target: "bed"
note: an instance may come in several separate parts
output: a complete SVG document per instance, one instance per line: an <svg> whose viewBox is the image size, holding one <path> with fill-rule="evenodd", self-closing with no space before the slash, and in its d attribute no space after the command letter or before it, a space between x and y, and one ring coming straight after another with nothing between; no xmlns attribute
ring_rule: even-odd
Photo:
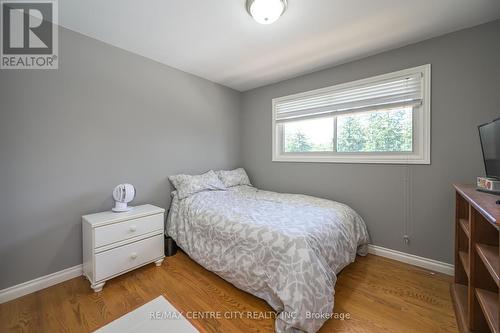
<svg viewBox="0 0 500 333"><path fill-rule="evenodd" d="M239 185L222 190L202 191L180 199L176 190L172 194L172 202L167 221L166 232L192 259L207 269L215 273L238 288L263 299L278 313L275 324L275 332L316 332L332 314L334 301L334 288L338 273L355 260L356 254L365 255L369 238L364 221L353 209L341 203L304 195L278 193L260 190L249 185Z"/></svg>

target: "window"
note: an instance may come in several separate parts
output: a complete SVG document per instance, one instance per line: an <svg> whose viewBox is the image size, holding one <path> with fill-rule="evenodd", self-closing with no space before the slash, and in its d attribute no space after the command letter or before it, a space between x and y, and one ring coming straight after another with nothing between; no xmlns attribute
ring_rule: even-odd
<svg viewBox="0 0 500 333"><path fill-rule="evenodd" d="M334 122L333 117L324 117L326 118L299 120L285 123L283 127L284 141L284 152L290 153L297 152L310 152L333 151L333 134Z"/></svg>
<svg viewBox="0 0 500 333"><path fill-rule="evenodd" d="M303 93L273 99L273 161L369 163L420 164L430 164L430 64L419 67Z"/></svg>

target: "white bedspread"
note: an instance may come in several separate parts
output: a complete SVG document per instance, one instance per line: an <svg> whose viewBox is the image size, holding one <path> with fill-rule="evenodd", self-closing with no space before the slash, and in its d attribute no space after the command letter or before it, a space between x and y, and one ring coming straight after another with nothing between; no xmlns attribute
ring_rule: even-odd
<svg viewBox="0 0 500 333"><path fill-rule="evenodd" d="M167 223L167 232L190 257L207 269L217 274L237 287L265 300L279 313L275 326L276 332L317 332L333 309L336 274L355 259L356 254L365 255L369 238L364 221L356 212L346 205L332 201L304 195L284 194L259 190L250 186L237 186L225 191L209 191L198 193L179 201L174 192Z"/></svg>

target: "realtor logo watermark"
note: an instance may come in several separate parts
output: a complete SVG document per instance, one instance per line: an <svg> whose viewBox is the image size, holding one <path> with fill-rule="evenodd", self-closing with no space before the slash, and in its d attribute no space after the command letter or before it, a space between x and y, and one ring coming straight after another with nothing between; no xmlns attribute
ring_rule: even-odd
<svg viewBox="0 0 500 333"><path fill-rule="evenodd" d="M26 1L0 0L0 14L2 31L1 36L0 69L58 69L58 11L56 0L38 0Z"/></svg>

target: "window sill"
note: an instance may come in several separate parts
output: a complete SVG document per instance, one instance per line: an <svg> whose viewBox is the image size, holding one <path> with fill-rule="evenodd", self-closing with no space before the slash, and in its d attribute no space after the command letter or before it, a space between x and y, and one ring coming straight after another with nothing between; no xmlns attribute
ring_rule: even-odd
<svg viewBox="0 0 500 333"><path fill-rule="evenodd" d="M284 155L277 156L273 156L272 161L275 162L289 162L324 163L339 163L362 164L398 164L405 165L409 164L418 165L430 165L430 157L424 157L415 155L405 156L392 156L388 155L366 156L352 156L354 155L346 156L330 156L332 155L324 156Z"/></svg>

